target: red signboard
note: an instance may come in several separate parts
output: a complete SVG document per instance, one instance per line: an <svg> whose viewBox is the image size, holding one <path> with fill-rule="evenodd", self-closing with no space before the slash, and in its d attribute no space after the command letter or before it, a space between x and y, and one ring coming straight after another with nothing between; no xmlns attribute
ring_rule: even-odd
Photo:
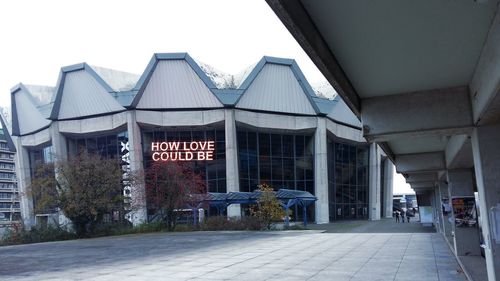
<svg viewBox="0 0 500 281"><path fill-rule="evenodd" d="M152 142L151 148L153 161L209 161L213 160L213 155L215 148L215 141L193 141L191 142Z"/></svg>

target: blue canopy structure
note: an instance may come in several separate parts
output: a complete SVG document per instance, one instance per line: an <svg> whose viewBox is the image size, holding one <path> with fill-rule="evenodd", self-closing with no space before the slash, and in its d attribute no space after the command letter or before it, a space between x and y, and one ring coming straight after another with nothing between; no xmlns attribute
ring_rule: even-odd
<svg viewBox="0 0 500 281"><path fill-rule="evenodd" d="M203 199L211 206L216 207L220 215L229 205L236 204L256 204L262 193L258 190L253 192L240 192L218 193L210 193ZM304 226L307 225L306 207L315 202L317 198L309 192L305 191L286 189L279 189L275 194L286 214L285 219L285 223L288 227L289 221L288 210L295 205L302 206L303 208L303 218Z"/></svg>

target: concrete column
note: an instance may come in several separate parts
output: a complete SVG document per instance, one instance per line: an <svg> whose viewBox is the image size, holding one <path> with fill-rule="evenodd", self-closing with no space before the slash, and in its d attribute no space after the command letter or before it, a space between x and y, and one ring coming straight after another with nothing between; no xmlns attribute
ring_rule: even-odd
<svg viewBox="0 0 500 281"><path fill-rule="evenodd" d="M315 196L319 199L315 203L315 217L316 223L320 224L329 222L328 187L327 147L326 122L326 118L317 118L317 127L315 132L314 161Z"/></svg>
<svg viewBox="0 0 500 281"><path fill-rule="evenodd" d="M500 201L500 124L487 126L476 127L473 131L471 140L472 146L476 179L478 192L482 231L485 247L485 256L489 280L497 280L496 277L500 278L500 239L495 239L492 227L497 226L499 222L490 221L490 210L495 207Z"/></svg>
<svg viewBox="0 0 500 281"><path fill-rule="evenodd" d="M129 160L129 168L131 173L136 173L142 170L143 166L143 155L141 137L141 131L139 126L136 121L135 111L129 111L127 114L128 147L129 153L129 158L125 157L125 161ZM145 183L143 182L134 182L134 184L130 186L126 185L124 192L129 192L131 208L130 212L125 215L126 219L132 222L134 226L147 222L147 212L145 192ZM120 144L121 154L123 154L127 148L126 144L121 146Z"/></svg>
<svg viewBox="0 0 500 281"><path fill-rule="evenodd" d="M441 187L444 183L440 181L436 183L436 187L434 192L436 195L436 200L435 211L438 217L437 218L438 227L437 229L440 233L444 235L445 232L444 217L442 204L443 200L443 194L441 191Z"/></svg>
<svg viewBox="0 0 500 281"><path fill-rule="evenodd" d="M451 224L453 220L452 216L451 211L446 211L446 214L443 210L443 204L442 206L443 199L447 199L451 207L451 201L449 197L448 184L444 181L438 181L438 186L441 198L441 203L439 207L441 211L443 224L442 225L443 230L443 234L450 244L453 244L452 230L452 226Z"/></svg>
<svg viewBox="0 0 500 281"><path fill-rule="evenodd" d="M384 162L385 167L384 170L384 181L383 185L384 191L384 199L383 197L385 210L383 210L383 214L385 218L392 218L393 210L393 183L394 167L393 163L388 159L390 158L386 158Z"/></svg>
<svg viewBox="0 0 500 281"><path fill-rule="evenodd" d="M478 229L469 227L456 227L454 218L457 217L452 208L452 213L453 219L451 224L453 233L453 240L456 256L472 255L479 255L481 254L480 250ZM450 202L457 197L474 197L473 184L473 175L471 169L458 169L454 170L448 170L447 173L448 187Z"/></svg>
<svg viewBox="0 0 500 281"><path fill-rule="evenodd" d="M53 158L55 162L67 160L68 157L67 144L66 138L59 132L59 124L56 120L51 124L50 131L52 143L52 148ZM57 223L61 226L72 228L72 224L71 220L66 217L62 211L59 211L57 215ZM58 174L56 170L55 175L57 179Z"/></svg>
<svg viewBox="0 0 500 281"><path fill-rule="evenodd" d="M380 191L381 190L380 183L380 154L378 150L378 145L375 143L371 143L370 147L369 168L369 220L380 220L380 210L381 206L380 197L381 196Z"/></svg>
<svg viewBox="0 0 500 281"><path fill-rule="evenodd" d="M234 110L230 109L225 109L225 137L226 159L226 185L227 192L236 192L240 191L239 184L239 172L237 142L237 133L234 112ZM233 204L228 207L227 212L228 217L241 217L241 206L238 204Z"/></svg>
<svg viewBox="0 0 500 281"><path fill-rule="evenodd" d="M21 141L21 137L17 137L14 141L16 144L15 166L17 181L17 185L20 195L20 201L21 215L22 219L25 229L29 229L35 225L35 221L33 201L29 187L31 181L30 166L28 150L22 146Z"/></svg>

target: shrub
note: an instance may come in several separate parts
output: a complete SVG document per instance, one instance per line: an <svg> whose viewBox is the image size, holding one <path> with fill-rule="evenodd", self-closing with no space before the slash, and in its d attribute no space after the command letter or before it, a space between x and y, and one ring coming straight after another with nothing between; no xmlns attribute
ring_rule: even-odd
<svg viewBox="0 0 500 281"><path fill-rule="evenodd" d="M61 227L56 226L34 227L30 230L25 230L21 224L17 224L10 227L4 235L2 240L0 241L0 245L12 245L34 243L54 241L68 240L77 238L76 234L65 229Z"/></svg>
<svg viewBox="0 0 500 281"><path fill-rule="evenodd" d="M261 223L257 218L253 217L243 217L239 219L228 218L224 216L214 216L207 218L204 222L200 224L200 230L205 231L216 231L227 230L231 231L242 230L258 230L262 229Z"/></svg>
<svg viewBox="0 0 500 281"><path fill-rule="evenodd" d="M261 191L261 196L257 199L257 203L255 207L251 209L252 215L258 218L262 224L263 228L270 230L273 222L281 221L285 214L285 213L279 202L273 189L270 185L264 183L264 184L259 185L257 191Z"/></svg>

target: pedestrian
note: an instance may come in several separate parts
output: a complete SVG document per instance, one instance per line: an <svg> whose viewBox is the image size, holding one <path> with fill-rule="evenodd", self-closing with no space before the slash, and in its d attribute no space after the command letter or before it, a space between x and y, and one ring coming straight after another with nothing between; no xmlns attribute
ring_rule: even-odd
<svg viewBox="0 0 500 281"><path fill-rule="evenodd" d="M403 210L402 209L401 216L401 222L404 223L405 221L405 213L407 213Z"/></svg>
<svg viewBox="0 0 500 281"><path fill-rule="evenodd" d="M396 210L395 215L396 219L396 223L399 223L400 219L400 214L399 210Z"/></svg>
<svg viewBox="0 0 500 281"><path fill-rule="evenodd" d="M412 212L413 210L413 214L415 217L416 211L416 210L413 206Z"/></svg>
<svg viewBox="0 0 500 281"><path fill-rule="evenodd" d="M408 211L407 210L406 215L407 223L411 222L410 221L410 212ZM404 221L404 218L403 219Z"/></svg>

